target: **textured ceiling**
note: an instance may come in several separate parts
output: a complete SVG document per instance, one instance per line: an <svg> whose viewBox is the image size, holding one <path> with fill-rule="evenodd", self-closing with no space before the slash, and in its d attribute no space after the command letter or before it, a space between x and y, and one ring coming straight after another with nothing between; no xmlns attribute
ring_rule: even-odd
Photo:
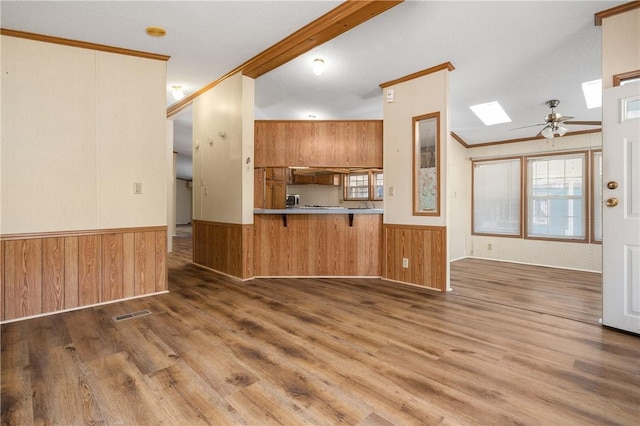
<svg viewBox="0 0 640 426"><path fill-rule="evenodd" d="M381 119L383 102L379 84L449 61L457 68L450 75L450 128L468 144L473 144L534 136L541 128L510 129L542 122L548 110L544 102L553 98L562 101L557 111L580 120L601 120L601 108L587 110L580 83L601 78L601 27L594 26L594 13L626 3L622 1L496 1L406 1L256 80L256 119L307 119L310 114L320 119ZM334 1L137 1L72 1L3 1L0 5L1 27L168 55L167 88L180 83L188 94L196 91L340 4ZM498 100L512 119L511 123L485 127L468 106ZM176 150L187 157L192 146L189 135L190 109L178 115ZM168 35L160 40L145 36L144 28L151 25L163 26ZM319 78L311 72L312 59L318 56L325 58L326 70ZM587 130L595 127L572 126L569 130ZM169 89L167 105L173 103Z"/></svg>

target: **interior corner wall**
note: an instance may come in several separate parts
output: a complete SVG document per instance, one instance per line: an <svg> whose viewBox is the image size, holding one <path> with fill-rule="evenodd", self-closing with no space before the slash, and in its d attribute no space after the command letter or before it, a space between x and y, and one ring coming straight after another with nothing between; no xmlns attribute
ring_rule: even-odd
<svg viewBox="0 0 640 426"><path fill-rule="evenodd" d="M447 149L449 129L448 106L449 71L443 70L397 84L385 89L393 89L396 95L393 103L384 102L383 141L383 163L385 186L385 206L384 223L423 225L446 226L447 204L446 196L447 192L446 172L447 168ZM440 186L440 216L413 216L412 184L413 162L412 117L440 111ZM394 195L388 193L392 186Z"/></svg>
<svg viewBox="0 0 640 426"><path fill-rule="evenodd" d="M192 220L192 186L190 186L191 181L189 181L177 178L175 183L176 189L176 223L179 225L190 224Z"/></svg>
<svg viewBox="0 0 640 426"><path fill-rule="evenodd" d="M246 219L243 213L243 187L246 173L244 156L247 142L243 140L245 107L243 91L244 87L242 75L239 73L226 79L193 101L194 175L194 219L213 222L240 224ZM253 122L253 115L249 119Z"/></svg>
<svg viewBox="0 0 640 426"><path fill-rule="evenodd" d="M385 88L394 90L394 102L384 102L383 137L383 158L385 197L385 209L383 231L383 278L444 291L449 288L449 254L447 229L448 221L447 188L449 129L448 104L449 70L442 70L413 79L401 82ZM440 198L440 216L413 216L413 144L412 117L440 112L439 151L440 178L439 182Z"/></svg>
<svg viewBox="0 0 640 426"><path fill-rule="evenodd" d="M237 72L195 99L193 103L193 130L194 146L193 159L194 165L193 218L194 262L218 271L241 278L252 278L252 255L253 191L253 135L254 81Z"/></svg>
<svg viewBox="0 0 640 426"><path fill-rule="evenodd" d="M467 257L470 251L471 217L471 163L469 158L470 154L468 150L458 142L449 137L449 161L447 167L448 171L447 176L448 190L449 226L449 244L450 260L455 260Z"/></svg>
<svg viewBox="0 0 640 426"><path fill-rule="evenodd" d="M602 86L604 90L613 86L613 75L640 70L640 7L626 12L604 18L602 22Z"/></svg>
<svg viewBox="0 0 640 426"><path fill-rule="evenodd" d="M471 196L472 190L471 186L470 163L471 159L481 159L524 155L541 153L571 151L589 149L600 149L602 145L602 132L577 135L569 135L557 138L551 143L544 140L540 140L494 145L467 149L467 161L469 173L467 184L469 188L464 209L469 212L468 228L467 256L472 257L561 268L598 272L602 272L602 244L569 242L536 240L520 238L472 235L470 226L472 206ZM491 244L491 251L487 248Z"/></svg>

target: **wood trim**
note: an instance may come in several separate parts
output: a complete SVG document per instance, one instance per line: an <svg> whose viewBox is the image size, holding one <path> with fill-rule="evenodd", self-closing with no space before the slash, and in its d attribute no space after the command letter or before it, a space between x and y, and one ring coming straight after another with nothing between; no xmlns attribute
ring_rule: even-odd
<svg viewBox="0 0 640 426"><path fill-rule="evenodd" d="M84 236L91 235L98 235L120 233L126 233L146 231L167 231L167 226L150 226L152 227L128 228L98 229L88 230L57 231L47 232L28 233L8 234L4 234L0 235L0 241L22 240L29 239L38 239L62 237Z"/></svg>
<svg viewBox="0 0 640 426"><path fill-rule="evenodd" d="M450 136L464 147L466 148L470 148L471 146L466 143L463 139L454 132L450 132Z"/></svg>
<svg viewBox="0 0 640 426"><path fill-rule="evenodd" d="M150 227L146 228L128 228L124 230L105 230L100 235L94 229L81 236L77 230L68 235L61 233L57 235L48 234L37 239L33 234L25 234L25 238L19 239L14 235L12 239L0 241L0 275L0 304L2 308L1 320L11 320L98 304L130 297L156 293L167 288L166 227ZM136 245L134 241L143 242Z"/></svg>
<svg viewBox="0 0 640 426"><path fill-rule="evenodd" d="M621 5L599 12L594 15L594 26L602 26L602 19L630 11L635 9L640 8L640 1L634 1Z"/></svg>
<svg viewBox="0 0 640 426"><path fill-rule="evenodd" d="M441 64L428 68L388 82L382 83L379 86L384 89L384 88L404 82L408 81L430 74L435 73L439 71L445 70L452 71L456 69L451 62L446 62Z"/></svg>
<svg viewBox="0 0 640 426"><path fill-rule="evenodd" d="M524 138L514 139L483 143L475 144L469 144L467 148L477 148L497 145L513 143L532 141L539 140L545 140L545 138L541 136L536 136ZM598 133L602 132L602 129L594 129L592 130L587 130L570 132L566 133L563 137L569 136L573 136L585 134Z"/></svg>
<svg viewBox="0 0 640 426"><path fill-rule="evenodd" d="M509 156L505 157L480 159L475 160L471 159L471 235L474 236L500 237L509 238L523 238L523 222L525 217L523 209L523 199L525 190L523 170L523 166L524 160L523 156ZM515 160L516 158L520 163L520 199L519 201L520 213L519 217L520 221L519 232L517 235L513 234L503 234L481 233L475 232L475 218L474 211L475 199L474 182L475 184L474 164L482 162L495 162L509 160Z"/></svg>
<svg viewBox="0 0 640 426"><path fill-rule="evenodd" d="M620 86L622 82L626 80L640 78L640 69L624 73L613 75L613 86L615 87Z"/></svg>
<svg viewBox="0 0 640 426"><path fill-rule="evenodd" d="M523 212L524 216L523 223L523 238L529 240L555 241L581 243L589 243L589 229L588 224L590 196L589 195L589 182L590 178L589 167L589 162L590 150L574 150L554 153L524 155L522 164L523 174L522 184L524 192ZM532 159L550 157L561 157L573 154L584 154L584 169L583 178L585 184L583 206L583 210L585 215L584 226L584 238L580 239L572 239L552 237L540 237L528 235L529 227L529 219L528 215L529 199L526 191L528 187L528 160Z"/></svg>
<svg viewBox="0 0 640 426"><path fill-rule="evenodd" d="M194 93L175 103L167 108L167 118L172 116L188 106L196 98L236 73L241 72L245 75L254 79L305 53L389 9L401 3L403 0L382 1L376 0L367 0L357 1L351 0L343 3L319 18L225 74Z"/></svg>
<svg viewBox="0 0 640 426"><path fill-rule="evenodd" d="M430 216L439 217L441 214L440 208L441 204L441 184L442 180L440 175L441 167L441 148L443 145L440 140L441 134L440 111L430 113L413 117L412 120L412 216ZM416 133L417 121L436 118L436 139L435 143L436 179L436 202L435 211L427 212L418 211L418 200L419 198L417 189L418 187L418 160L416 155L420 148L416 146Z"/></svg>
<svg viewBox="0 0 640 426"><path fill-rule="evenodd" d="M134 50L99 44L75 40L39 34L15 30L0 28L0 35L26 39L74 47L106 52L126 55L156 60L166 61L170 60L170 56Z"/></svg>
<svg viewBox="0 0 640 426"><path fill-rule="evenodd" d="M348 31L391 8L401 3L403 1L368 1L346 1L329 12L300 29L243 64L243 74L255 79L262 75Z"/></svg>
<svg viewBox="0 0 640 426"><path fill-rule="evenodd" d="M383 224L383 231L383 278L394 281L411 284L442 291L446 291L447 272L447 228L443 226L397 225ZM401 267L403 258L408 259L408 268Z"/></svg>

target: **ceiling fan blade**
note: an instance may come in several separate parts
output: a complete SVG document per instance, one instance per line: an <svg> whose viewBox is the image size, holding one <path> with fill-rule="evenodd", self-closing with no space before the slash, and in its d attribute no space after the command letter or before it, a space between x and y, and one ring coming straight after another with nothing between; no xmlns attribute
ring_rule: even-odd
<svg viewBox="0 0 640 426"><path fill-rule="evenodd" d="M527 128L535 127L540 126L544 126L548 124L546 123L539 123L541 124L537 124L520 127L516 128L508 129L508 131L517 130Z"/></svg>
<svg viewBox="0 0 640 426"><path fill-rule="evenodd" d="M566 121L575 118L571 116L562 116L556 121L560 123L565 123Z"/></svg>
<svg viewBox="0 0 640 426"><path fill-rule="evenodd" d="M603 122L599 121L566 121L568 122L564 122L564 124L575 125L601 126Z"/></svg>

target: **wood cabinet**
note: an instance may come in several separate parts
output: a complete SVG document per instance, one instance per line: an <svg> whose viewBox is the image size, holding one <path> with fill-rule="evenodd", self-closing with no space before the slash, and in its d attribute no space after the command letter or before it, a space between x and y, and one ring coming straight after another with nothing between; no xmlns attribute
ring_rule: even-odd
<svg viewBox="0 0 640 426"><path fill-rule="evenodd" d="M255 124L255 167L307 166L312 167L382 167L382 120L315 121L265 121L257 120Z"/></svg>
<svg viewBox="0 0 640 426"><path fill-rule="evenodd" d="M316 175L315 183L319 185L323 185L338 186L340 185L340 181L341 175L337 174L318 174L320 175Z"/></svg>
<svg viewBox="0 0 640 426"><path fill-rule="evenodd" d="M289 168L256 168L254 171L254 208L277 209L282 209L286 207L286 185L290 179L290 175Z"/></svg>

